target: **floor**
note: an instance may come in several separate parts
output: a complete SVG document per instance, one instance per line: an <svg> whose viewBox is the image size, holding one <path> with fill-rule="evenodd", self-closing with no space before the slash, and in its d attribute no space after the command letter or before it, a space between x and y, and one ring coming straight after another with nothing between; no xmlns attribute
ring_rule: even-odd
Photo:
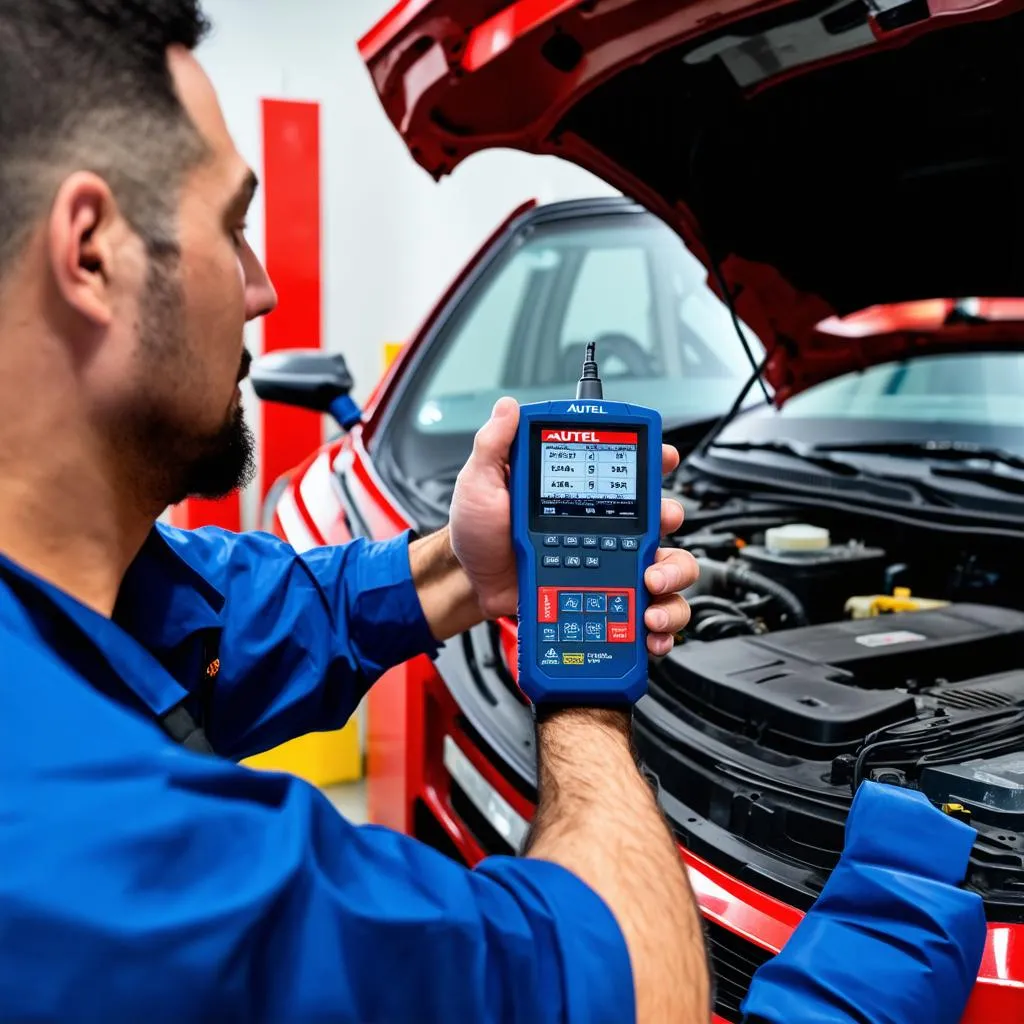
<svg viewBox="0 0 1024 1024"><path fill-rule="evenodd" d="M350 821L356 824L365 824L368 820L367 809L366 784L364 780L355 783L327 788L323 790L339 812Z"/></svg>

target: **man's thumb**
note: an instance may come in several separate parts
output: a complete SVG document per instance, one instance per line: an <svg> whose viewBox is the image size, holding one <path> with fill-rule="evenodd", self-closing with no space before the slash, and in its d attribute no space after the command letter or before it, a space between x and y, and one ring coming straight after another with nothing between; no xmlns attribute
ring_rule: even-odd
<svg viewBox="0 0 1024 1024"><path fill-rule="evenodd" d="M503 470L509 459L510 451L519 423L519 405L513 398L503 397L495 405L488 423L477 433L474 448L474 458L482 462Z"/></svg>

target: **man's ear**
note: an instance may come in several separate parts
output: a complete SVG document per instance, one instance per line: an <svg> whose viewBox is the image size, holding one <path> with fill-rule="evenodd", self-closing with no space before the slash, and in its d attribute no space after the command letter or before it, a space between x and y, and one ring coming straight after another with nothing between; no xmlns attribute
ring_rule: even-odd
<svg viewBox="0 0 1024 1024"><path fill-rule="evenodd" d="M117 238L123 235L123 226L114 196L106 182L96 174L76 171L61 184L50 212L48 239L51 268L58 291L72 311L95 327L108 327L113 319L113 300L111 282Z"/></svg>

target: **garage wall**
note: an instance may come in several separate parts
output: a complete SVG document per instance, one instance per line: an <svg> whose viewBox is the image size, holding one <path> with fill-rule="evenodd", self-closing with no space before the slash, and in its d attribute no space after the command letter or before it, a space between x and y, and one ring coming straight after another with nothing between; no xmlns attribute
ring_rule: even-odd
<svg viewBox="0 0 1024 1024"><path fill-rule="evenodd" d="M366 396L380 372L384 342L402 341L416 328L437 297L485 237L519 203L534 196L544 201L610 192L608 186L575 167L555 159L505 152L479 154L440 185L414 164L383 112L356 49L357 40L392 5L390 0L205 0L205 7L215 23L215 33L198 54L218 87L229 123L241 150L257 169L261 166L260 98L315 100L322 105L321 127L323 216L324 345L345 352L356 377L359 397ZM256 203L249 232L258 252L263 246L262 208ZM261 348L258 328L249 340L254 352Z"/></svg>

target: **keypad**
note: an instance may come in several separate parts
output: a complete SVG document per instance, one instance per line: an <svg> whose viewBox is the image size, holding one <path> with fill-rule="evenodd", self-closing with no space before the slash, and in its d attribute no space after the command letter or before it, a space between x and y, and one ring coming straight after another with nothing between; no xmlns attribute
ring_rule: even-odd
<svg viewBox="0 0 1024 1024"><path fill-rule="evenodd" d="M615 646L633 644L636 638L635 591L624 587L593 586L602 576L589 570L605 569L621 580L628 570L628 556L618 553L639 551L639 538L619 535L570 533L541 534L542 545L538 551L539 568L549 571L542 577L545 584L538 589L538 660L541 667L565 670L585 666L613 672L627 654ZM560 578L566 579L566 585L557 585Z"/></svg>
<svg viewBox="0 0 1024 1024"><path fill-rule="evenodd" d="M595 649L591 645L608 645L632 643L635 637L634 594L633 590L563 589L556 587L541 587L538 593L539 638L541 664L578 665L587 663L586 651Z"/></svg>
<svg viewBox="0 0 1024 1024"><path fill-rule="evenodd" d="M637 537L627 537L569 534L565 535L555 534L543 534L542 538L544 548L596 549L611 551L621 550L628 551L638 551L639 541Z"/></svg>

